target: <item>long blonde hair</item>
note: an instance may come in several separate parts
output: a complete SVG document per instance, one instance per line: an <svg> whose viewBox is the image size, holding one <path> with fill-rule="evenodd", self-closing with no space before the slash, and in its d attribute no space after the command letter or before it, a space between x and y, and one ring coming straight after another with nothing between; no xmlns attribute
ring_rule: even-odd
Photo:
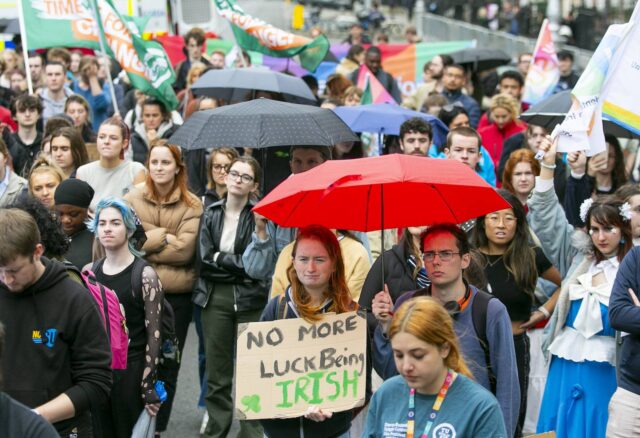
<svg viewBox="0 0 640 438"><path fill-rule="evenodd" d="M449 368L468 377L473 378L461 353L459 343L453 327L453 320L441 304L431 297L416 297L402 304L393 317L389 332L390 340L397 334L403 332L410 334L424 342L436 346L439 350L448 344L450 352L444 360L445 365Z"/></svg>

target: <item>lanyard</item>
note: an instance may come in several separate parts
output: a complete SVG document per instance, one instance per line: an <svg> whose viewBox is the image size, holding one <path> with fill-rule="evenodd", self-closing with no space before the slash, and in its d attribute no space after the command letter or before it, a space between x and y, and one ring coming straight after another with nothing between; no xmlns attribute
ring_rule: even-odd
<svg viewBox="0 0 640 438"><path fill-rule="evenodd" d="M456 374L450 369L449 369L445 379L433 405L430 413L423 433L420 438L428 438L428 435L433 425L438 412L447 394L447 392ZM408 414L406 438L414 438L415 420L415 389L411 388L410 393Z"/></svg>

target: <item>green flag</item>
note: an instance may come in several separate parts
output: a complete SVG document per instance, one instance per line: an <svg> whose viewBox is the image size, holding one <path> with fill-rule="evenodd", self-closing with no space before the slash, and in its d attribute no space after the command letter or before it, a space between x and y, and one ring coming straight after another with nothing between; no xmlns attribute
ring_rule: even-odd
<svg viewBox="0 0 640 438"><path fill-rule="evenodd" d="M126 72L133 86L146 94L158 98L171 110L177 107L178 101L171 86L175 80L175 75L163 47L155 41L144 41L139 34L137 26L127 23L113 5L112 0L92 0L61 2L52 2L37 0L24 0L21 2L27 33L23 38L28 49L59 47L83 47L100 50L99 32L103 35L107 54L117 61ZM93 5L99 16L99 22L97 26L92 9Z"/></svg>
<svg viewBox="0 0 640 438"><path fill-rule="evenodd" d="M277 28L259 19L246 14L233 0L214 0L218 13L231 23L234 35L239 46L246 50L256 51L273 57L288 58L298 55L300 59L300 64L306 69L313 72L328 54L330 44L326 36L321 35L313 39L296 35Z"/></svg>

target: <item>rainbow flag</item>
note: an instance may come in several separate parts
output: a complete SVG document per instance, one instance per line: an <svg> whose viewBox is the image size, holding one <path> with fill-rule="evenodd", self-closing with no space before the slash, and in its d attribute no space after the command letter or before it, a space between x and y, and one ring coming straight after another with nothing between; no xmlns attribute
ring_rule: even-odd
<svg viewBox="0 0 640 438"><path fill-rule="evenodd" d="M640 58L638 58L637 43L640 39L640 3L637 2L629 23L610 25L572 92L573 105L562 124L558 125L554 132L558 139L558 152L568 152L586 150L588 157L606 150L602 121L603 117L612 121L640 135L640 90L632 85L640 79Z"/></svg>
<svg viewBox="0 0 640 438"><path fill-rule="evenodd" d="M526 78L522 100L527 103L533 105L552 95L560 77L557 54L554 45L548 19L544 19L533 54L533 60Z"/></svg>
<svg viewBox="0 0 640 438"><path fill-rule="evenodd" d="M239 46L246 50L251 50L275 57L288 58L298 55L302 66L310 71L315 71L327 54L330 44L326 36L321 35L313 39L296 35L277 28L259 19L246 14L242 8L236 4L235 0L214 0L219 15L228 20L231 24L234 35Z"/></svg>

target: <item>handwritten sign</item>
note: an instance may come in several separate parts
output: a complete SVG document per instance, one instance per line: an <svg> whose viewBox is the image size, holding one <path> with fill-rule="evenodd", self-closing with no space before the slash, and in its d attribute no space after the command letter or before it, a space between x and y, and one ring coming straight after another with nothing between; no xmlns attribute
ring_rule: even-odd
<svg viewBox="0 0 640 438"><path fill-rule="evenodd" d="M240 324L238 328L235 405L237 419L293 418L303 415L310 406L316 405L324 410L336 412L350 409L363 404L365 396L366 372L366 320L360 312L325 314L319 322L312 324L302 319L292 319Z"/></svg>

